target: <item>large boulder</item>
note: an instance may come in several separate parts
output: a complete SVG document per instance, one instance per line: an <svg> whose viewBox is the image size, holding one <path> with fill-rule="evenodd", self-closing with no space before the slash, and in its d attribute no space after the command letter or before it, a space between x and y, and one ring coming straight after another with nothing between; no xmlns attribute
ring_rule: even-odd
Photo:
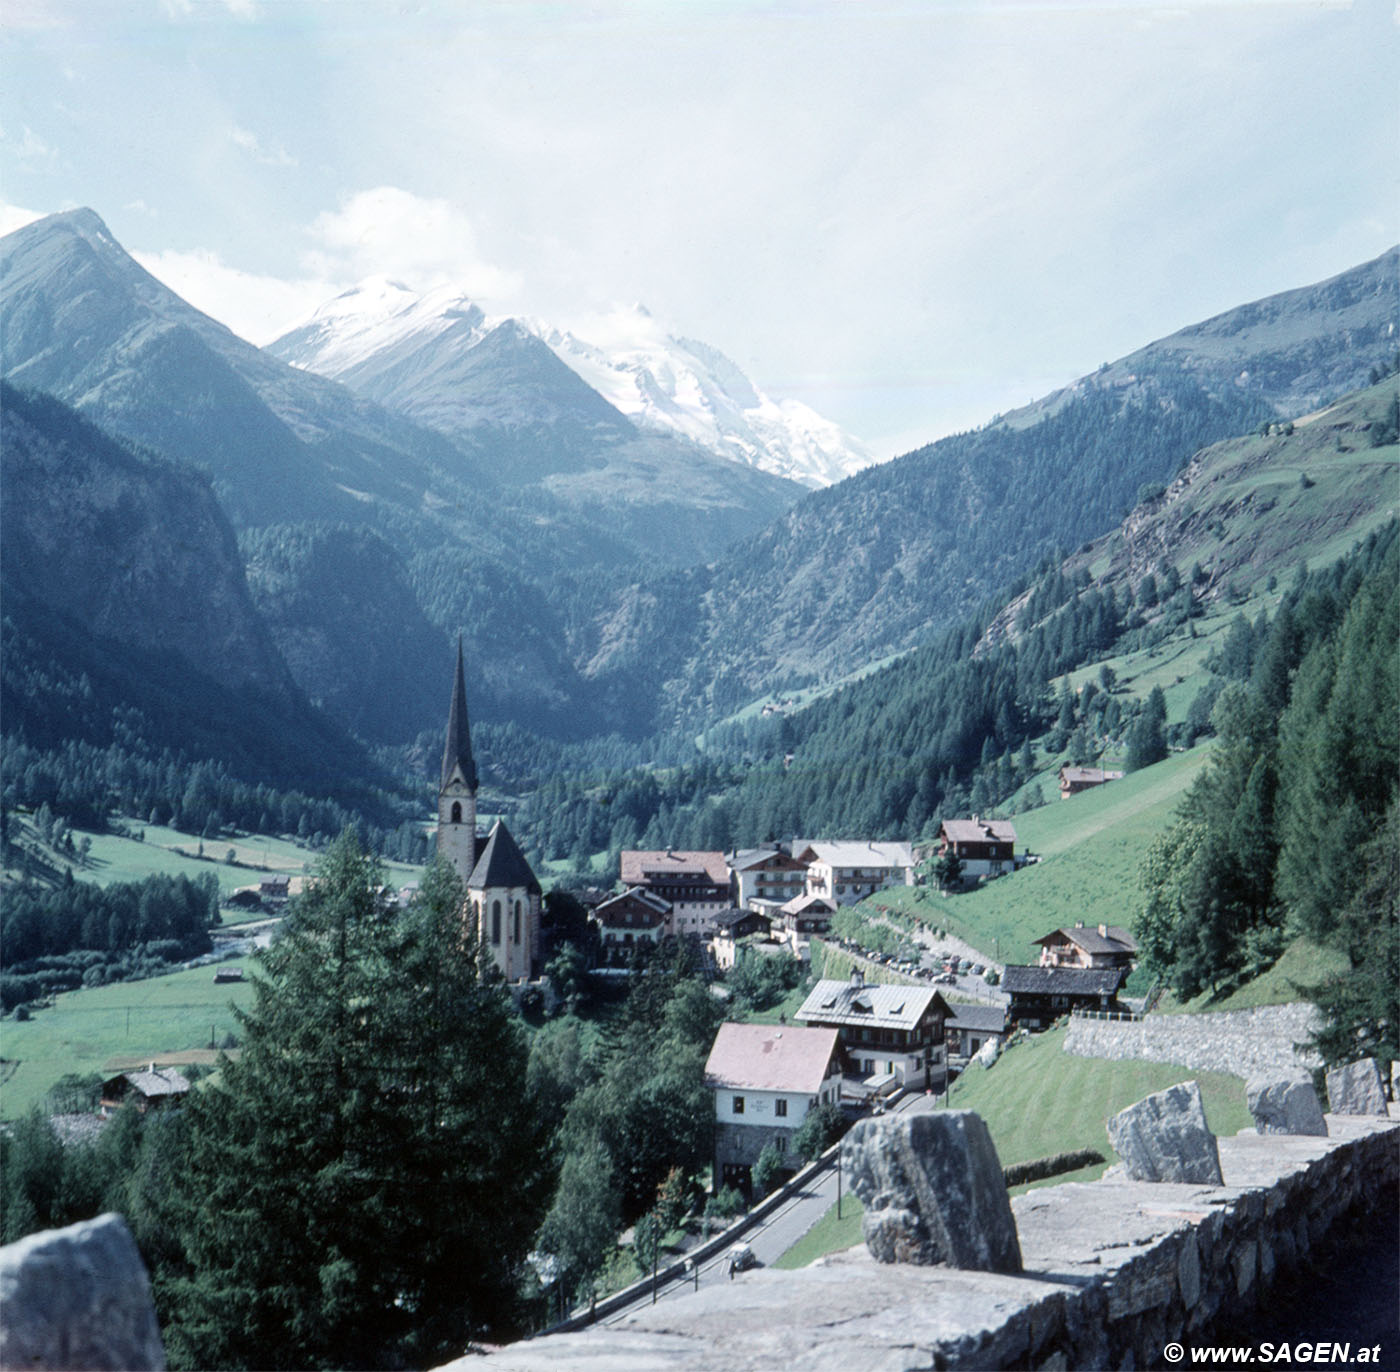
<svg viewBox="0 0 1400 1372"><path fill-rule="evenodd" d="M972 1111L948 1110L860 1121L848 1134L842 1145L842 1165L849 1174L851 1187L864 1204L863 1233L870 1252L878 1261L947 1265L965 1269L1012 1273L1021 1271L1020 1248L1001 1166L985 1122Z"/></svg>
<svg viewBox="0 0 1400 1372"><path fill-rule="evenodd" d="M1309 1078L1298 1077L1274 1079L1256 1078L1247 1083L1248 1105L1258 1134L1327 1135L1327 1129L1323 1113L1315 1088Z"/></svg>
<svg viewBox="0 0 1400 1372"><path fill-rule="evenodd" d="M133 1239L120 1216L110 1214L63 1229L34 1234L0 1249L0 1368L50 1369L54 1372L163 1372L165 1361L147 1274Z"/></svg>
<svg viewBox="0 0 1400 1372"><path fill-rule="evenodd" d="M1326 1076L1326 1087L1331 1112L1340 1115L1384 1115L1388 1113L1383 1080L1378 1062L1373 1058L1367 1058L1327 1071Z"/></svg>
<svg viewBox="0 0 1400 1372"><path fill-rule="evenodd" d="M1122 1160L1128 1177L1135 1181L1217 1184L1223 1183L1216 1140L1206 1121L1199 1084L1192 1080L1151 1095L1111 1117L1107 1125L1109 1141Z"/></svg>

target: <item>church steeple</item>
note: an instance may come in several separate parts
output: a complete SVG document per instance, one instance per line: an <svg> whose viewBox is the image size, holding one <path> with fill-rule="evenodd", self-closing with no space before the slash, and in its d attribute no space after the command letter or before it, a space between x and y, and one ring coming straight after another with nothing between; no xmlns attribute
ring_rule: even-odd
<svg viewBox="0 0 1400 1372"><path fill-rule="evenodd" d="M471 747L470 730L466 699L462 640L459 634L455 679L450 706L440 784L442 788L448 787L456 775L474 794L478 787L478 779Z"/></svg>
<svg viewBox="0 0 1400 1372"><path fill-rule="evenodd" d="M438 806L437 852L449 860L464 882L470 875L477 861L476 821L476 802L478 778L471 747L465 687L462 643L459 637L456 671L450 707L442 765Z"/></svg>

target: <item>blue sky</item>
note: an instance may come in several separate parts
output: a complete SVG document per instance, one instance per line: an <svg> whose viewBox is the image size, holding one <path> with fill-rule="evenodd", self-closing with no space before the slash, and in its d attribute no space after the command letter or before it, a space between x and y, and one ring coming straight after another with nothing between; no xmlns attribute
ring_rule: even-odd
<svg viewBox="0 0 1400 1372"><path fill-rule="evenodd" d="M193 302L261 343L364 275L389 274L419 289L458 281L491 313L528 313L566 325L635 300L682 333L721 348L771 394L802 399L887 456L1011 408L1178 327L1277 290L1318 280L1378 254L1400 237L1400 33L1392 4L1265 3L884 2L441 3L431 0L3 0L0 16L0 229L38 214L87 204L144 263Z"/></svg>

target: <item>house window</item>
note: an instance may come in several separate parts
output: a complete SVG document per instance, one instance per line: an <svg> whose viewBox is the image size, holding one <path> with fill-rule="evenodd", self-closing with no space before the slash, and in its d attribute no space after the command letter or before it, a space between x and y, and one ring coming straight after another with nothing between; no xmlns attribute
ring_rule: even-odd
<svg viewBox="0 0 1400 1372"><path fill-rule="evenodd" d="M498 899L492 903L492 943L498 945L501 941L501 903Z"/></svg>
<svg viewBox="0 0 1400 1372"><path fill-rule="evenodd" d="M775 1115L779 1117L786 1117L788 1112L788 1104L785 1098L779 1098L775 1104Z"/></svg>
<svg viewBox="0 0 1400 1372"><path fill-rule="evenodd" d="M745 1104L744 1097L740 1095L735 1095L732 1101L732 1112L736 1115L743 1115L745 1108Z"/></svg>
<svg viewBox="0 0 1400 1372"><path fill-rule="evenodd" d="M774 1141L776 1148L779 1153L785 1153L787 1150L787 1145L788 1141L786 1135L778 1135Z"/></svg>

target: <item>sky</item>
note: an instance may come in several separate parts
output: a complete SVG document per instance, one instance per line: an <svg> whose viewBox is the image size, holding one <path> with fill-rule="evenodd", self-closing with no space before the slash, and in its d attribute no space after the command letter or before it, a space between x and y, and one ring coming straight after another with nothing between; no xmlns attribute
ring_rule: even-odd
<svg viewBox="0 0 1400 1372"><path fill-rule="evenodd" d="M849 0L553 0L1 0L0 5L0 232L47 213L88 205L155 276L254 343L266 343L364 276L388 275L420 291L454 282L493 315L528 314L591 336L611 309L641 302L673 331L721 349L771 396L801 399L886 457L988 420L1173 330L1255 298L1330 277L1400 242L1400 32L1394 0L1179 0L1169 5L1051 0Z"/></svg>

